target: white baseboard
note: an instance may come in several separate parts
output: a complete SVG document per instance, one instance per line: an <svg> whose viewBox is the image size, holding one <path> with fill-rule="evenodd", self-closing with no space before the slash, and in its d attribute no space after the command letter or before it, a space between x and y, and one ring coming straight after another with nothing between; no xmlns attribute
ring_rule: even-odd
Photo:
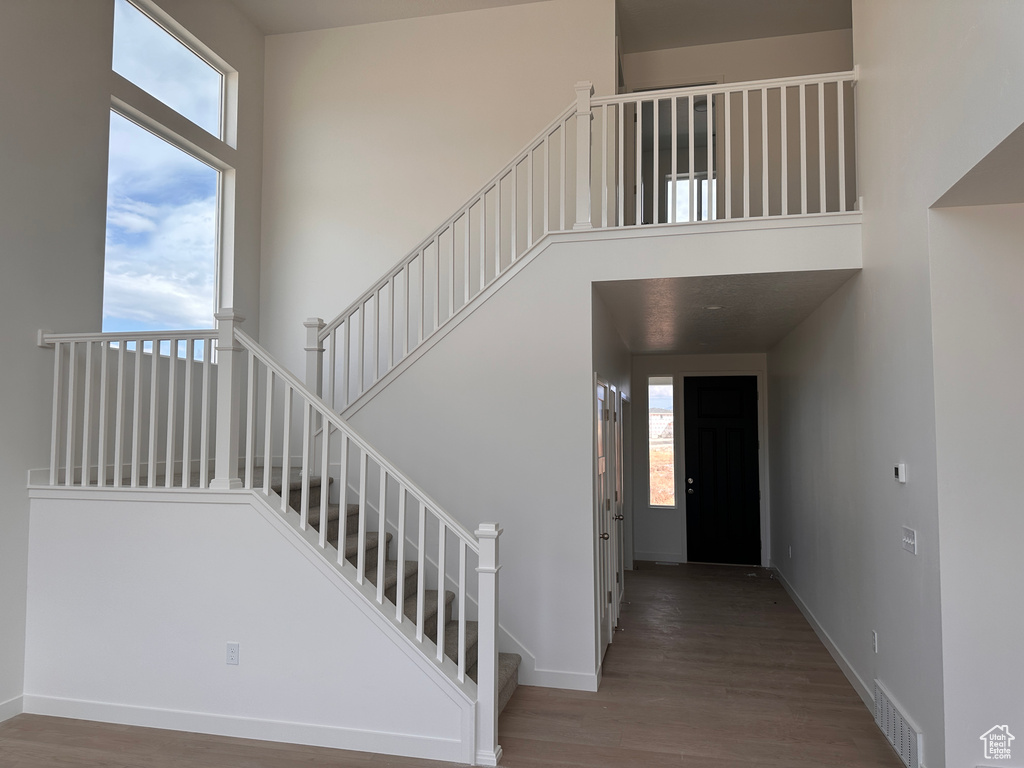
<svg viewBox="0 0 1024 768"><path fill-rule="evenodd" d="M872 690L857 673L807 606L779 570L773 567L775 575L835 661L858 694L869 711L874 713L874 700Z"/></svg>
<svg viewBox="0 0 1024 768"><path fill-rule="evenodd" d="M519 677L519 684L523 685L592 692L598 691L598 679L594 673L582 673L540 669L525 669L520 666Z"/></svg>
<svg viewBox="0 0 1024 768"><path fill-rule="evenodd" d="M59 698L26 694L23 698L24 711L28 713L102 722L285 743L290 743L462 763L464 759L463 744L457 739L446 740L418 735L364 731L334 726L257 719Z"/></svg>
<svg viewBox="0 0 1024 768"><path fill-rule="evenodd" d="M18 696L7 701L0 703L0 722L3 722L16 716L23 713L23 696Z"/></svg>

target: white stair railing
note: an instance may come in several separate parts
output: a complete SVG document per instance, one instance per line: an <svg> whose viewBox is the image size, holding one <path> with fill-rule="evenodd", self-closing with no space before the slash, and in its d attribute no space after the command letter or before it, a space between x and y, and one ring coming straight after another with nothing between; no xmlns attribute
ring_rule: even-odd
<svg viewBox="0 0 1024 768"><path fill-rule="evenodd" d="M578 223L579 205L575 202L577 186L578 131L573 125L578 108L575 102L533 138L519 154L472 196L470 200L429 235L336 318L319 328L314 347L326 351L327 364L316 388L335 409L342 411L402 360L440 330L512 266L547 233L571 228ZM581 85L589 95L590 83Z"/></svg>
<svg viewBox="0 0 1024 768"><path fill-rule="evenodd" d="M217 330L97 334L40 334L40 345L54 348L54 388L49 485L102 488L244 489L263 493L306 539L350 581L433 662L477 704L476 759L493 765L497 758L497 619L498 525L487 522L473 535L366 442L339 415L238 327L242 319L229 310L217 314ZM425 608L436 591L437 619L429 622ZM389 540L393 538L397 560L388 564ZM445 594L453 591L450 609Z"/></svg>
<svg viewBox="0 0 1024 768"><path fill-rule="evenodd" d="M549 232L813 215L854 211L857 199L853 121L855 72L652 91L593 99L591 83L576 84L576 101L543 130L518 155L463 206L332 321L307 320L307 383L338 411L344 411L465 310Z"/></svg>
<svg viewBox="0 0 1024 768"><path fill-rule="evenodd" d="M602 191L601 226L615 227L835 213L853 210L856 199L855 151L853 134L855 72L818 75L625 94L593 100L594 146L601 172L597 188Z"/></svg>
<svg viewBox="0 0 1024 768"><path fill-rule="evenodd" d="M40 344L54 348L54 375L49 484L62 486L200 488L209 487L214 446L217 369L217 330L188 330L147 333L43 334Z"/></svg>

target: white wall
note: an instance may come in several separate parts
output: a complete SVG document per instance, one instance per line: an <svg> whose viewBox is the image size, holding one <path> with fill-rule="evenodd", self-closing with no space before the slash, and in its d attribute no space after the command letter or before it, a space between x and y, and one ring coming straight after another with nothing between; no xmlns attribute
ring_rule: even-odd
<svg viewBox="0 0 1024 768"><path fill-rule="evenodd" d="M20 712L23 673L25 598L29 521L26 470L48 463L52 353L35 347L35 331L41 327L72 330L100 328L104 226L112 4L49 0L0 3L0 103L4 103L0 141L0 354L0 405L0 617L0 719Z"/></svg>
<svg viewBox="0 0 1024 768"><path fill-rule="evenodd" d="M1020 300L1024 278L1024 205L932 210L930 224L939 512L947 765L972 765L981 758L979 736L996 724L1008 724L1019 740L1024 716L1024 668L1021 651L1024 646L1024 618L1019 609L1024 573L1024 517L1020 513L1024 498L1019 479L1024 460L1024 399L1020 385L1024 378L1024 303ZM1019 756L1011 764L1024 764Z"/></svg>
<svg viewBox="0 0 1024 768"><path fill-rule="evenodd" d="M671 87L708 82L737 82L842 71L848 71L853 65L851 29L703 45L627 54L622 57L624 78L628 90Z"/></svg>
<svg viewBox="0 0 1024 768"><path fill-rule="evenodd" d="M574 82L592 80L599 95L614 93L614 0L553 0L545 2L267 38L262 323L262 343L295 370L302 370L303 320L311 316L334 317L460 206L538 132L574 100Z"/></svg>
<svg viewBox="0 0 1024 768"><path fill-rule="evenodd" d="M0 719L16 712L22 687L28 517L26 471L47 465L53 353L35 348L35 331L41 327L59 331L99 331L101 319L113 0L17 0L0 4L0 100L4 105L0 143L0 325L5 330L0 341L2 407L0 418L0 616ZM230 3L168 0L165 8L239 68L242 120L239 135L239 179L247 189L240 191L235 235L245 276L239 282L239 305L255 319L258 309L259 166L261 161L262 42L258 34Z"/></svg>
<svg viewBox="0 0 1024 768"><path fill-rule="evenodd" d="M506 637L506 650L523 651L522 683L591 690L597 683L595 650L592 377L595 363L592 282L607 280L858 267L859 263L859 224L737 230L738 224L685 228L686 234L668 236L664 231L559 235L503 287L364 406L350 419L356 429L468 528L484 521L498 521L505 531L501 541L500 623L518 644Z"/></svg>
<svg viewBox="0 0 1024 768"><path fill-rule="evenodd" d="M94 492L80 499L44 498L32 500L24 709L36 713L172 729L463 761L468 757L461 744L465 719L473 724L472 703L422 673L405 639L366 620L358 596L331 569L295 539L296 533L267 508L253 507L247 494L204 494L183 505L177 494L105 494ZM239 642L239 665L226 665L226 642Z"/></svg>
<svg viewBox="0 0 1024 768"><path fill-rule="evenodd" d="M683 412L679 412L675 432L680 453L676 458L677 508L669 509L649 506L649 477L646 447L648 438L648 379L653 376L673 376L679 391L674 394L681 409L683 377L687 375L718 375L742 374L758 376L759 388L759 430L764 431L764 406L767 401L766 393L760 391L766 384L766 355L761 353L711 355L638 355L633 357L632 371L634 392L633 444L638 447L633 453L633 491L632 520L625 521L633 530L633 558L641 560L687 562L685 499L680 497L684 475ZM766 522L768 493L766 488L767 440L762 434L761 443L764 449L761 455L762 517Z"/></svg>
<svg viewBox="0 0 1024 768"><path fill-rule="evenodd" d="M854 0L854 50L861 77L857 87L860 176L864 217L864 269L768 355L772 413L773 560L861 680L881 679L925 733L924 763L931 768L966 764L954 754L944 712L944 653L940 615L939 524L936 466L936 391L943 391L942 381L933 381L933 296L930 285L928 206L1024 120L1024 64L1016 31L1024 27L1024 6L1010 2L953 0L933 3ZM901 549L901 526L916 528L919 553L916 557ZM906 461L910 480L904 487L893 482L893 464ZM942 560L970 545L944 536ZM879 653L872 653L870 632L879 631ZM978 732L965 750L979 750ZM988 681L976 681L976 691L985 692Z"/></svg>

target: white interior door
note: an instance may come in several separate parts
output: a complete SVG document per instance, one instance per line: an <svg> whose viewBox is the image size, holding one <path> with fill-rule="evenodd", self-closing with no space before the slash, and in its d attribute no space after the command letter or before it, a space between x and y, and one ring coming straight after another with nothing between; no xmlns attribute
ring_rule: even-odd
<svg viewBox="0 0 1024 768"><path fill-rule="evenodd" d="M611 535L612 521L610 484L611 457L608 450L610 429L609 386L598 379L596 383L595 438L595 521L597 578L598 632L598 644L599 656L602 660L604 653L610 643L613 629L612 604L612 562Z"/></svg>

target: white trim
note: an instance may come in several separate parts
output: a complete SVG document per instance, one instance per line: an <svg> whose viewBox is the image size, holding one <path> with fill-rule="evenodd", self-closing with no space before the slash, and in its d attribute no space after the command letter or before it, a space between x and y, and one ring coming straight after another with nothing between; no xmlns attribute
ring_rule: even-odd
<svg viewBox="0 0 1024 768"><path fill-rule="evenodd" d="M238 717L207 713L156 708L25 694L24 699L24 712L33 714L225 736L404 756L413 755L428 759L460 762L466 755L460 741L408 734L361 730L332 726Z"/></svg>
<svg viewBox="0 0 1024 768"><path fill-rule="evenodd" d="M600 673L596 671L592 673L588 673L541 669L524 669L522 664L519 671L519 685L555 688L588 692L597 692L600 681Z"/></svg>
<svg viewBox="0 0 1024 768"><path fill-rule="evenodd" d="M5 702L0 703L0 722L3 722L23 713L24 709L23 696L17 696Z"/></svg>
<svg viewBox="0 0 1024 768"><path fill-rule="evenodd" d="M665 563L681 564L686 562L685 558L685 554L681 556L677 553L634 552L634 561L647 561Z"/></svg>
<svg viewBox="0 0 1024 768"><path fill-rule="evenodd" d="M813 630L858 694L870 712L874 714L874 700L872 690L857 673L853 667L818 621L810 609L803 601L781 571L772 563L769 567L773 570L776 577L798 608Z"/></svg>

